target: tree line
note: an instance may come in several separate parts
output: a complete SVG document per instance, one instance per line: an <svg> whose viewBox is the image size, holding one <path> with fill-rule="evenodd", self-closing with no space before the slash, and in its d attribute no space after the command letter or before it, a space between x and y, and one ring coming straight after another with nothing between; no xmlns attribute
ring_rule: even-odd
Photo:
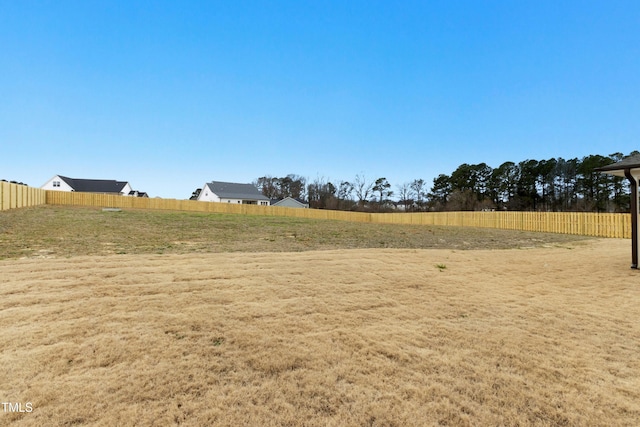
<svg viewBox="0 0 640 427"><path fill-rule="evenodd" d="M368 179L362 175L357 175L350 181L332 181L321 176L311 180L299 175L291 174L284 177L263 176L254 181L254 185L266 196L274 200L288 197L308 201L311 208L381 212L394 210L413 211L459 211L482 210L565 211L628 212L630 204L629 186L624 178L596 172L595 169L621 160L625 157L621 152L606 156L594 155L571 159L555 158L544 160L526 160L518 163L507 161L495 168L484 163L474 164L463 163L449 175L441 174L434 179L430 188L424 179L417 179L394 186L385 178ZM640 153L634 150L631 155Z"/></svg>

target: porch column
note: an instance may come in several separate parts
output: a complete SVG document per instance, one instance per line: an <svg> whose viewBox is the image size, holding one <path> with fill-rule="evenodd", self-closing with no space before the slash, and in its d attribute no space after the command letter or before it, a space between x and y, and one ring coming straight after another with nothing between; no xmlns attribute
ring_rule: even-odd
<svg viewBox="0 0 640 427"><path fill-rule="evenodd" d="M630 199L631 221L632 231L631 229L632 247L632 260L631 269L638 269L638 184L636 178L631 174L631 170L628 168L624 170L624 174L630 183L631 190Z"/></svg>

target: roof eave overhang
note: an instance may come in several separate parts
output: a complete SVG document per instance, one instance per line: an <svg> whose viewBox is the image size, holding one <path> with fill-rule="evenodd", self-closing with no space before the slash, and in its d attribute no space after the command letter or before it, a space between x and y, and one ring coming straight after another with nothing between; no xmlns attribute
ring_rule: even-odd
<svg viewBox="0 0 640 427"><path fill-rule="evenodd" d="M640 155L634 155L626 158L618 162L598 168L594 169L596 172L600 172L622 177L626 177L630 173L636 179L640 177Z"/></svg>
<svg viewBox="0 0 640 427"><path fill-rule="evenodd" d="M626 177L626 171L630 171L628 172L633 176L637 178L640 178L640 167L635 167L633 168L614 169L612 170L600 170L596 169L597 172L607 173L608 174L622 177Z"/></svg>

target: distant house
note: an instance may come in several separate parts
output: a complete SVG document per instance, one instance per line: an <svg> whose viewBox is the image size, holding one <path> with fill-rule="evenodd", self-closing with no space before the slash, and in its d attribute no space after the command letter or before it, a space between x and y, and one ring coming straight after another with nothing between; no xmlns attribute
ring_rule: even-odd
<svg viewBox="0 0 640 427"><path fill-rule="evenodd" d="M74 192L84 192L114 194L126 196L148 197L146 193L133 190L130 184L124 181L88 179L83 179L71 178L59 175L56 175L41 186L41 189Z"/></svg>
<svg viewBox="0 0 640 427"><path fill-rule="evenodd" d="M296 208L309 208L309 204L301 200L290 197L288 197L281 199L271 199L271 206L287 207Z"/></svg>
<svg viewBox="0 0 640 427"><path fill-rule="evenodd" d="M231 183L227 182L212 181L204 185L197 196L197 200L213 202L241 204L249 204L267 206L270 204L270 199L260 193L260 192L254 185L250 184Z"/></svg>
<svg viewBox="0 0 640 427"><path fill-rule="evenodd" d="M149 197L147 193L135 190L133 190L129 192L128 196L137 197Z"/></svg>

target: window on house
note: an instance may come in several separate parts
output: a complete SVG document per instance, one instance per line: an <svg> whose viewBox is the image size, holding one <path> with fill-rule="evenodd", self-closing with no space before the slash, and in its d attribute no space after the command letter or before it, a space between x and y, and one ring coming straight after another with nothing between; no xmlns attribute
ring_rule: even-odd
<svg viewBox="0 0 640 427"><path fill-rule="evenodd" d="M60 187L60 181L53 181L53 187Z"/></svg>

